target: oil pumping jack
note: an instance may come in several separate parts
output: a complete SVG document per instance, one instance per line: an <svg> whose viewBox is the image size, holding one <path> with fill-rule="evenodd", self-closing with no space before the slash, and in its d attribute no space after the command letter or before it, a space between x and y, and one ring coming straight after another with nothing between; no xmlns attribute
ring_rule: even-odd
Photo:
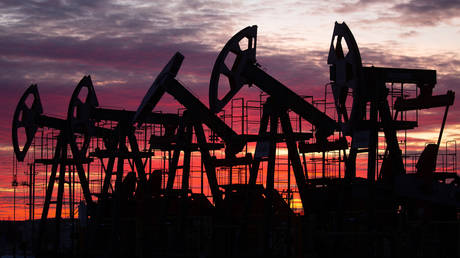
<svg viewBox="0 0 460 258"><path fill-rule="evenodd" d="M146 116L151 113L165 93L167 93L172 96L181 104L185 107L184 113L178 129L178 139L182 139L182 143L176 144L170 166L166 188L166 193L170 193L173 189L179 162L180 152L184 150L184 160L182 180L182 190L185 191L189 188L190 164L190 153L192 150L192 133L195 132L198 147L201 154L201 159L203 163L214 203L218 208L221 204L222 200L222 195L216 175L216 166L228 166L246 164L251 162L252 156L238 157L236 156L245 146L247 139L239 135L235 132L224 122L183 86L180 82L175 79L184 58L178 51L168 63L157 77L145 96L132 121L138 125L136 126L141 126ZM213 133L222 139L225 145L225 159L217 159L210 156L210 149L220 149L222 146L210 144L206 140L203 124L207 126Z"/></svg>
<svg viewBox="0 0 460 258"><path fill-rule="evenodd" d="M120 190L124 176L124 164L126 159L129 163L132 171L137 171L138 185L138 190L147 185L147 176L145 171L146 159L154 155L152 149L141 151L135 135L135 128L132 124L132 120L135 115L135 111L111 109L99 107L99 103L90 76L85 76L74 90L68 109L68 120L70 125L69 129L78 152L82 156L90 155L100 159L102 164L104 165L104 159L108 159L106 167L104 166L105 174L101 191L99 194L99 200L104 200L108 197L110 188L114 193ZM178 115L161 113L151 113L144 117L144 122L150 124L161 124L164 128L164 135L167 136L173 135L178 126L179 120ZM93 153L86 153L87 147L93 134L97 121L109 121L117 123L115 127L102 136L105 147L105 149L97 148ZM115 187L112 186L112 178L115 174ZM115 160L117 160L116 172L114 170ZM83 98L80 95L87 93ZM130 149L126 144L128 140ZM81 132L87 132L81 136ZM83 139L78 142L79 137Z"/></svg>
<svg viewBox="0 0 460 258"><path fill-rule="evenodd" d="M239 195L244 195L242 211L239 230L235 233L235 243L233 255L238 255L241 249L250 251L252 247L247 245L245 240L253 224L249 219L254 215L254 208L261 199L261 194L265 195L264 202L264 219L265 225L263 246L257 254L272 254L277 251L273 248L274 226L274 216L289 216L292 212L274 188L275 182L275 163L277 142L285 142L288 150L288 165L292 166L303 210L308 210L307 194L308 190L306 168L302 167L297 143L313 138L313 134L308 132L294 132L292 126L289 114L291 111L315 127L316 148L320 151L333 148L342 149L346 148L347 144L343 139L331 142L326 139L340 128L335 121L310 103L264 71L256 59L257 33L257 26L254 25L243 29L234 35L225 45L219 54L214 64L210 80L209 93L209 101L211 110L216 113L220 112L241 89L245 85L255 85L269 96L263 106L256 146L248 184ZM265 188L263 192L256 184L259 172L260 164L264 160L268 162ZM279 122L283 133L278 134ZM229 85L228 91L218 92L225 90L225 84ZM290 231L288 226L286 231L288 236Z"/></svg>
<svg viewBox="0 0 460 258"><path fill-rule="evenodd" d="M270 96L264 105L259 130L258 138L250 175L249 184L250 189L255 186L260 164L263 158L268 157L267 179L266 189L268 193L273 192L274 186L274 178L276 143L275 137L279 120L283 133L283 138L287 146L289 159L292 166L304 210L307 206L306 199L306 176L302 168L296 141L309 139L313 136L308 133L294 133L291 124L288 112L290 110L297 114L303 119L314 125L316 129L315 136L317 141L326 145L330 145L326 138L334 133L338 128L338 124L332 119L307 101L261 69L256 59L257 26L254 25L241 30L226 43L217 58L212 71L209 90L209 100L211 110L216 113L221 111L225 106L238 92L245 85L254 85ZM228 79L230 89L223 94L219 94L219 87L225 86L220 84L221 77ZM231 60L231 56L235 56L230 68L225 60ZM270 120L270 132L267 131ZM244 45L246 40L248 45Z"/></svg>
<svg viewBox="0 0 460 258"><path fill-rule="evenodd" d="M376 180L376 163L378 139L378 132L383 131L385 136L386 150L378 178L384 181L393 182L396 176L406 174L403 162L403 156L397 140L397 131L412 129L418 126L417 121L407 121L403 119L403 111L424 109L445 106L446 108L438 142L439 146L449 106L453 104L455 92L449 91L444 95L432 96L432 91L436 83L436 70L376 67L372 66L368 67L363 66L359 49L352 33L346 24L336 22L334 28L327 62L330 68L331 85L341 130L344 135L351 137L351 146L346 164L345 178L356 178L356 158L358 153L368 152L368 160L367 179L372 182ZM387 83L408 84L416 84L419 94L416 98L406 99L401 96L397 98L393 106L394 112L393 118L388 100L389 91ZM351 94L352 100L351 110L348 114L346 105L347 99ZM436 162L436 156L429 162Z"/></svg>
<svg viewBox="0 0 460 258"><path fill-rule="evenodd" d="M399 207L406 212L420 216L424 219L437 219L444 220L446 216L455 217L455 207L460 207L459 188L452 184L445 184L447 178L459 183L459 177L454 173L435 173L439 148L449 108L454 102L455 94L452 90L442 95L433 95L433 89L437 83L436 70L377 67L373 66L367 67L363 65L357 44L347 24L335 22L327 63L330 65L330 80L341 131L346 136L351 137L351 145L348 158L345 164L345 180L356 181L356 161L358 153L367 153L367 172L368 192L358 197L367 199L368 203L369 226L375 229L378 214L376 207L384 208L384 202L392 207ZM445 106L444 114L437 143L427 145L420 156L416 166L416 174L407 174L397 136L397 131L413 129L418 126L418 121L407 121L406 111L426 109ZM379 134L382 130L385 137L385 149L380 168L378 170L378 156ZM416 97L407 98L403 95L404 84L415 84ZM389 84L393 89L393 84L400 84L400 94L393 103L389 102L391 98ZM351 112L347 111L347 105L351 101ZM418 213L413 210L421 210L429 212ZM400 202L406 199L418 201ZM346 100L351 95L352 100Z"/></svg>
<svg viewBox="0 0 460 258"><path fill-rule="evenodd" d="M49 128L59 131L52 159L37 159L33 162L52 166L48 182L39 228L39 241L37 247L40 251L44 242L43 238L45 231L50 205L55 204L55 211L56 229L55 240L56 248L59 244L60 236L60 224L62 217L62 210L65 184L71 184L72 180L70 172L66 180L66 172L71 171L71 166L75 166L77 171L81 190L88 207L92 209L94 205L83 165L91 162L92 160L84 157L79 154L87 150L88 145L83 145L79 147L71 139L68 128L68 121L43 114L43 109L37 86L33 83L24 93L20 99L14 113L12 125L12 137L15 155L18 161L24 161L26 155L33 141L38 128ZM102 135L107 133L107 129L95 127L93 129L95 135ZM57 179L58 186L56 200L52 201L53 195L53 190ZM21 133L23 129L25 133L25 142L21 142ZM83 131L78 131L84 138L88 137L87 133ZM68 158L68 149L69 145L71 150L72 158ZM69 195L73 188L69 185ZM57 175L59 168L59 177Z"/></svg>
<svg viewBox="0 0 460 258"><path fill-rule="evenodd" d="M128 250L124 249L124 243L132 243L131 234L127 234L122 222L132 217L146 205L148 199L152 197L152 193L157 193L160 189L152 189L161 187L161 173L151 173L147 179L146 165L148 161L154 154L153 144L149 144L149 149L141 150L136 135L136 129L132 123L135 111L112 109L99 107L99 102L90 76L85 76L73 91L69 106L67 116L72 143L76 148L78 155L82 157L93 157L99 159L105 173L100 192L92 193L98 197L98 201L93 222L99 230L96 232L106 232L107 228L111 230L110 250L113 255L125 254ZM179 115L173 114L152 112L143 117L143 122L147 125L161 125L163 134L161 137L169 138L174 135L179 123ZM92 137L102 138L103 145L99 145L91 152L87 152ZM94 247L105 248L104 236L96 234L91 236L93 240L102 243ZM108 127L103 135L93 133L99 122ZM141 236L141 227L130 227L130 232L137 236ZM129 164L130 171L126 173L125 162ZM147 130L143 130L146 135Z"/></svg>

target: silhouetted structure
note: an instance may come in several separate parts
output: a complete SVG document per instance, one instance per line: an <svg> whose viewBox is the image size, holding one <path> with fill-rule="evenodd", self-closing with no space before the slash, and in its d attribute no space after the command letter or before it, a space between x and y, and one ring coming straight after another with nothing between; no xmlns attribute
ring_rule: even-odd
<svg viewBox="0 0 460 258"><path fill-rule="evenodd" d="M324 100L298 95L263 70L256 59L257 26L247 27L233 36L218 55L211 75L209 97L210 109L175 79L184 57L176 53L155 80L136 111L101 108L90 77L85 75L74 90L65 120L44 115L36 84L29 87L20 100L13 119L13 143L17 161L24 161L30 147L41 154L39 158L33 155L30 165L29 193L30 221L34 219L36 176L41 165L45 171L44 184L46 190L38 233L32 237L36 256L125 257L179 256L184 257L296 257L313 256L404 257L408 256L431 257L458 257L459 225L457 216L460 205L459 177L456 172L456 150L443 156L442 171L436 170L439 151L449 107L454 103L454 93L450 90L444 95L433 95L436 79L436 70L372 67L363 66L356 41L345 23L335 23L328 60L331 82L326 86ZM445 107L437 144L428 144L416 162L414 154L406 150L407 131L418 126L418 109ZM153 112L164 94L169 94L184 107L176 114ZM262 91L257 102L234 97L244 85L254 85ZM69 221L63 220L62 211L67 200ZM52 204L57 212L52 220L47 217ZM33 143L36 132L41 132L40 144ZM21 127L25 130L26 139L19 139ZM44 133L43 127L53 129L49 135ZM57 179L58 193L52 193ZM77 202L79 220L75 220ZM49 228L49 220L57 226ZM69 193L65 199L65 184ZM400 149L402 137L404 152Z"/></svg>

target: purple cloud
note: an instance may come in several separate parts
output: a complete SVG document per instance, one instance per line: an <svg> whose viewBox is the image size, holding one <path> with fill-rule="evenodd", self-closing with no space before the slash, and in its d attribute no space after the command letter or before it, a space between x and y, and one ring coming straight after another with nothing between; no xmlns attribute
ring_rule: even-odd
<svg viewBox="0 0 460 258"><path fill-rule="evenodd" d="M340 14L347 14L361 12L371 12L377 16L377 18L369 19L362 19L368 23L395 22L404 25L413 27L418 26L434 26L443 23L449 23L452 19L460 17L460 2L456 0L442 0L438 1L424 0L414 0L406 1L402 3L398 1L389 1L373 0L369 1L361 0L354 2L348 2L340 4L334 11Z"/></svg>
<svg viewBox="0 0 460 258"><path fill-rule="evenodd" d="M394 11L400 13L400 15L398 19L400 23L415 26L432 26L442 22L447 22L454 18L460 17L460 2L456 0L441 0L437 1L423 0L411 0L411 1L404 3L395 4L392 9Z"/></svg>

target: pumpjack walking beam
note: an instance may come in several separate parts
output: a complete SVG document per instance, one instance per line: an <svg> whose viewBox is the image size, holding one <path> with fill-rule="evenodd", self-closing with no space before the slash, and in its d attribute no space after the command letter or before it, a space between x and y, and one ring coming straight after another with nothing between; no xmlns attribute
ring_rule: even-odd
<svg viewBox="0 0 460 258"><path fill-rule="evenodd" d="M255 85L270 96L270 103L264 111L271 109L270 113L263 116L261 121L259 134L255 157L252 167L251 178L249 182L251 186L255 185L255 180L257 176L260 159L256 159L258 155L257 150L261 145L266 144L261 134L267 134L268 117L275 123L280 119L286 142L288 146L289 156L294 169L295 176L304 208L306 208L306 200L304 190L306 187L306 181L303 169L300 164L300 160L291 124L289 119L288 110L292 111L316 127L316 138L318 142L326 142L326 138L334 133L338 128L338 124L332 119L277 80L262 70L256 60L257 26L247 27L236 34L229 40L219 54L214 65L210 81L209 98L211 110L216 113L222 110L225 106L237 93L244 85ZM228 80L230 86L230 90L224 94L219 94L219 83L221 76L225 76ZM237 55L231 67L228 67L225 61L232 54ZM247 39L247 46L242 46L243 39ZM268 171L268 175L273 176L274 171ZM271 185L272 179L267 178L267 182ZM273 124L270 128L277 129ZM274 167L270 166L270 170L274 170ZM219 95L224 95L220 99ZM275 146L273 142L270 146Z"/></svg>
<svg viewBox="0 0 460 258"><path fill-rule="evenodd" d="M264 107L259 129L256 147L249 180L248 197L246 201L241 223L240 232L236 237L237 246L243 243L244 233L246 229L248 216L254 194L260 163L266 156L268 160L266 188L267 192L267 205L271 205L274 188L276 146L275 136L277 133L278 124L280 121L283 134L283 139L286 143L288 150L288 157L294 173L303 209L307 210L307 202L306 193L307 187L305 174L301 165L297 143L298 138L294 134L289 116L289 109L316 127L316 141L322 143L327 142L326 138L334 133L338 128L338 124L332 119L277 80L262 70L256 60L257 26L251 26L240 31L229 40L219 54L214 65L210 81L209 96L211 110L216 113L221 111L225 106L238 92L245 85L254 85L269 95ZM271 210L269 206L267 218L266 230L267 236L265 251L270 254ZM219 94L219 83L222 75L229 81L230 90L224 94ZM236 55L231 67L227 67L226 60L231 55ZM247 45L242 46L243 39L247 39ZM270 122L270 132L268 133L269 120ZM302 140L310 138L310 136Z"/></svg>
<svg viewBox="0 0 460 258"><path fill-rule="evenodd" d="M210 81L209 95L210 107L213 112L220 112L224 107L243 86L253 84L277 100L281 108L289 109L301 116L302 118L315 125L317 138L324 139L335 131L338 127L336 122L304 99L277 80L262 70L256 60L257 25L247 27L236 34L228 41L218 56L214 65ZM230 90L225 94L223 98L219 99L219 82L220 76L225 76L229 80ZM236 58L230 69L225 62L230 53L236 54ZM246 38L248 43L247 49L242 49L240 42Z"/></svg>
<svg viewBox="0 0 460 258"><path fill-rule="evenodd" d="M137 123L139 127L143 122L144 117L151 113L162 97L166 93L171 95L187 109L187 123L192 126L195 132L198 144L214 201L218 206L222 199L217 180L215 166L209 152L210 145L207 143L203 127L203 123L225 142L225 150L226 158L233 159L236 154L242 150L245 144L245 139L237 134L198 99L192 94L179 82L175 79L184 57L179 52L174 55L155 80L133 118L133 123ZM168 177L168 185L170 189L172 184ZM189 126L187 130L191 129Z"/></svg>

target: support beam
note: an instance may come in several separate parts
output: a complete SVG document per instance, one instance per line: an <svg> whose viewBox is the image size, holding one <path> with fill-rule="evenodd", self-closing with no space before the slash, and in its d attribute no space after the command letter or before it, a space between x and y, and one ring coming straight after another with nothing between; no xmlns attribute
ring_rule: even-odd
<svg viewBox="0 0 460 258"><path fill-rule="evenodd" d="M302 204L304 212L308 209L306 199L306 179L302 167L300 159L295 140L293 139L292 134L293 133L291 124L290 122L288 112L280 114L281 125L286 136L286 143L288 150L288 154L293 170Z"/></svg>

